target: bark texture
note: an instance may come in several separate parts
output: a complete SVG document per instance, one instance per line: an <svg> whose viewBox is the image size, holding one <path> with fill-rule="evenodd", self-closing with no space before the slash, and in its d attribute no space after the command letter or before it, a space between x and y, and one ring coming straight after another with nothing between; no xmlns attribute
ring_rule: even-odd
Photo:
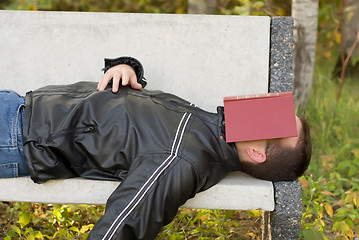
<svg viewBox="0 0 359 240"><path fill-rule="evenodd" d="M294 100L299 112L303 112L305 110L309 97L312 85L313 76L315 60L315 54L317 35L318 7L320 1L317 0L292 0L292 16L294 20L294 59L293 63L294 73Z"/></svg>

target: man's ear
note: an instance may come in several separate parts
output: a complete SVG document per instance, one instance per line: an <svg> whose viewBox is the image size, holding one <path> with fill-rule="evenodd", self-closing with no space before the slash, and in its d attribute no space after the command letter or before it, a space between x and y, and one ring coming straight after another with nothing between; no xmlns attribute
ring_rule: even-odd
<svg viewBox="0 0 359 240"><path fill-rule="evenodd" d="M252 147L248 147L246 152L249 157L254 161L258 163L264 163L266 160L266 154L264 149Z"/></svg>

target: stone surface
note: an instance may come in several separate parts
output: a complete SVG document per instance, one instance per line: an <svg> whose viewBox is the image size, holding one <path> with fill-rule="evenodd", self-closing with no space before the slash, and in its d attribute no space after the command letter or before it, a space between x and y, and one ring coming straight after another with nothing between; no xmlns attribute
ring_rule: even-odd
<svg viewBox="0 0 359 240"><path fill-rule="evenodd" d="M270 81L269 91L274 92L293 91L293 61L293 20L289 17L273 17L271 27ZM270 223L270 233L263 233L266 234L271 235L271 239L282 239L284 240L299 239L300 224L301 219L302 195L301 186L298 180L291 182L282 182L274 183L275 193L275 211L269 213L269 216L265 216L264 222L269 221Z"/></svg>
<svg viewBox="0 0 359 240"><path fill-rule="evenodd" d="M43 184L36 184L28 177L22 177L20 178L0 179L1 186L0 196L0 200L4 201L27 202L58 203L105 204L107 199L120 183L113 181L96 181L87 179L79 178L49 181ZM267 211L274 211L274 190L271 182L251 178L245 174L240 172L230 174L218 184L206 191L197 194L194 198L187 201L183 207L188 208L215 209L231 209L235 210L239 209L244 210L260 208Z"/></svg>
<svg viewBox="0 0 359 240"><path fill-rule="evenodd" d="M277 239L290 240L299 239L299 235L301 219L302 211L302 196L301 185L299 181L295 181L293 182L282 182L274 183L275 189L275 211L272 212L270 218L272 239Z"/></svg>
<svg viewBox="0 0 359 240"><path fill-rule="evenodd" d="M271 27L271 40L270 63L270 75L269 92L284 92L293 90L293 22L292 18L288 17L273 17Z"/></svg>

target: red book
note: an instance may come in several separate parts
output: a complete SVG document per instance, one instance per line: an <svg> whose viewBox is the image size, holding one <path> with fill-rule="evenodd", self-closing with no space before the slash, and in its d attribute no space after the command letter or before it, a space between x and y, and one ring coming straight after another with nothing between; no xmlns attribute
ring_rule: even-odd
<svg viewBox="0 0 359 240"><path fill-rule="evenodd" d="M224 104L225 126L226 134L226 142L248 141L279 138L298 136L297 135L295 112L293 97L292 92L281 92L279 93L273 93L253 95L249 95L230 97L224 97Z"/></svg>

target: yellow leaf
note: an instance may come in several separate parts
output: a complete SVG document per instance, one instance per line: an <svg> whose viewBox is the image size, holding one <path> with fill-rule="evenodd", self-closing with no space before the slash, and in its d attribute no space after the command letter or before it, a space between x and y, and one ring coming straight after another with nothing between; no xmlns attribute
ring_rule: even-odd
<svg viewBox="0 0 359 240"><path fill-rule="evenodd" d="M20 228L15 225L12 225L11 227L21 238L21 232Z"/></svg>
<svg viewBox="0 0 359 240"><path fill-rule="evenodd" d="M78 228L74 226L70 227L69 230L71 230L77 233L79 233L80 232Z"/></svg>
<svg viewBox="0 0 359 240"><path fill-rule="evenodd" d="M284 9L279 9L276 11L276 15L279 16L284 16L286 13Z"/></svg>
<svg viewBox="0 0 359 240"><path fill-rule="evenodd" d="M253 233L246 233L245 235L246 237L250 237L251 239L255 239L256 237L257 236Z"/></svg>
<svg viewBox="0 0 359 240"><path fill-rule="evenodd" d="M353 202L356 207L359 208L359 193L356 193L353 198Z"/></svg>
<svg viewBox="0 0 359 240"><path fill-rule="evenodd" d="M30 235L25 239L28 240L35 240L35 238L32 234Z"/></svg>
<svg viewBox="0 0 359 240"><path fill-rule="evenodd" d="M341 34L339 32L335 32L334 35L335 42L339 44L341 43Z"/></svg>
<svg viewBox="0 0 359 240"><path fill-rule="evenodd" d="M330 204L326 204L325 207L325 209L327 213L330 217L331 219L333 216L333 209L331 205Z"/></svg>
<svg viewBox="0 0 359 240"><path fill-rule="evenodd" d="M31 220L31 217L29 213L25 212L21 212L19 215L19 222L21 226L21 228L22 228L29 224Z"/></svg>
<svg viewBox="0 0 359 240"><path fill-rule="evenodd" d="M81 227L80 233L82 233L82 234L89 231L93 228L94 224L88 224L90 225L85 225Z"/></svg>
<svg viewBox="0 0 359 240"><path fill-rule="evenodd" d="M248 213L249 218L256 217L262 216L261 215L261 210L257 209L258 210L249 210Z"/></svg>
<svg viewBox="0 0 359 240"><path fill-rule="evenodd" d="M353 198L353 196L352 192L348 191L344 193L346 194L345 198L345 202L347 203L351 203Z"/></svg>
<svg viewBox="0 0 359 240"><path fill-rule="evenodd" d="M325 225L324 221L321 219L320 218L319 222L322 227L326 226Z"/></svg>
<svg viewBox="0 0 359 240"><path fill-rule="evenodd" d="M42 239L43 239L43 236L41 232L37 232L35 235L35 238Z"/></svg>
<svg viewBox="0 0 359 240"><path fill-rule="evenodd" d="M350 227L348 225L344 220L342 223L341 221L340 227L340 231L345 234L351 231Z"/></svg>
<svg viewBox="0 0 359 240"><path fill-rule="evenodd" d="M347 14L347 20L349 23L352 19L354 15L354 11L349 11Z"/></svg>
<svg viewBox="0 0 359 240"><path fill-rule="evenodd" d="M175 13L178 14L184 14L184 9L183 8L179 8L177 9L176 9Z"/></svg>
<svg viewBox="0 0 359 240"><path fill-rule="evenodd" d="M354 154L355 158L359 158L359 149L354 149L350 152L353 154Z"/></svg>

